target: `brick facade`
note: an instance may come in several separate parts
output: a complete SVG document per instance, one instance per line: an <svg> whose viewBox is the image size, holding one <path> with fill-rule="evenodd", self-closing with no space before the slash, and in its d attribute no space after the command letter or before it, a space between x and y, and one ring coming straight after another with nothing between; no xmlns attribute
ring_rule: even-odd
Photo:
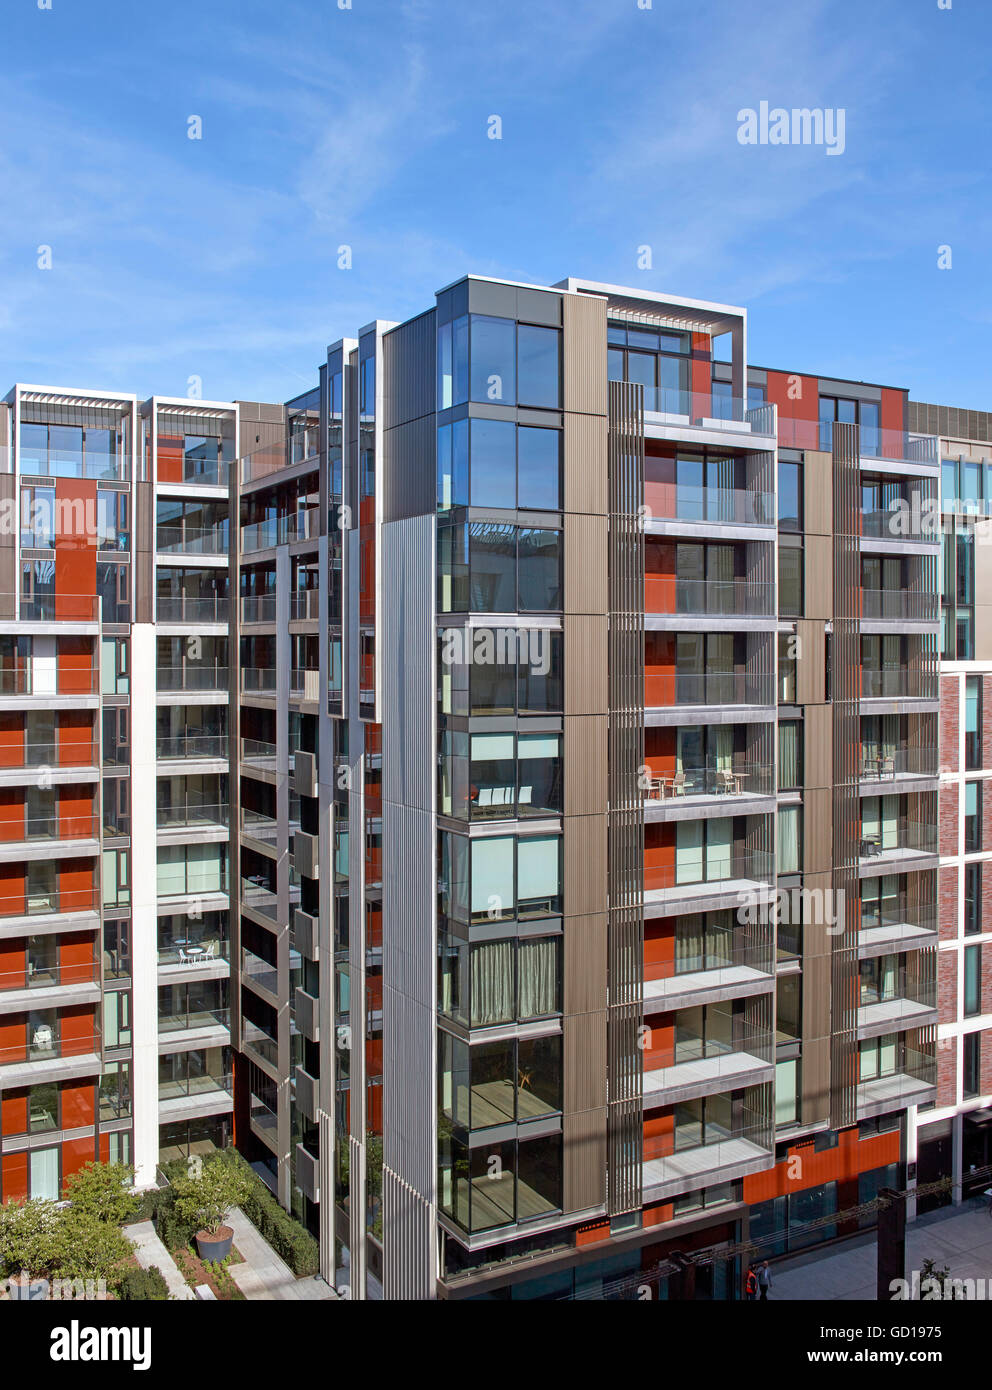
<svg viewBox="0 0 992 1390"><path fill-rule="evenodd" d="M938 1041L937 1050L937 1106L954 1106L957 1100L957 1044L955 1038Z"/></svg>
<svg viewBox="0 0 992 1390"><path fill-rule="evenodd" d="M939 1021L943 1023L954 1022L957 1018L957 1008L958 952L954 950L940 950L938 954L937 972Z"/></svg>
<svg viewBox="0 0 992 1390"><path fill-rule="evenodd" d="M958 935L958 870L954 867L942 867L939 871L939 935L941 940L955 939Z"/></svg>
<svg viewBox="0 0 992 1390"><path fill-rule="evenodd" d="M960 785L956 782L945 782L940 786L939 803L939 852L942 857L954 856L959 853L959 805Z"/></svg>
<svg viewBox="0 0 992 1390"><path fill-rule="evenodd" d="M940 706L939 767L953 772L959 770L960 691L962 687L958 677L942 677L940 681Z"/></svg>

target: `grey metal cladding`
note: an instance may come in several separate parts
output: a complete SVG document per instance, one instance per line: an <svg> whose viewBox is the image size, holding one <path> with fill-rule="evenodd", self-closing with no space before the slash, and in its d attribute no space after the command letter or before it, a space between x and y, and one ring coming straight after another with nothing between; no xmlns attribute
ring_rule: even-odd
<svg viewBox="0 0 992 1390"><path fill-rule="evenodd" d="M435 1180L435 963L434 692L434 517L418 517L382 526L384 601L381 629L385 691L383 732L382 853L390 871L383 877L383 1020L384 1164L425 1202L432 1203ZM387 1246L394 1239L387 1228Z"/></svg>
<svg viewBox="0 0 992 1390"><path fill-rule="evenodd" d="M436 509L436 419L433 412L385 431L383 435L383 519L386 523L434 513Z"/></svg>
<svg viewBox="0 0 992 1390"><path fill-rule="evenodd" d="M433 1299L435 1293L432 1208L412 1189L387 1168L383 1172L383 1202L385 1239L389 1252L384 1261L384 1296L386 1300L419 1301Z"/></svg>
<svg viewBox="0 0 992 1390"><path fill-rule="evenodd" d="M434 412L436 391L436 311L432 309L384 334L382 340L384 380L383 385L383 426L386 431Z"/></svg>

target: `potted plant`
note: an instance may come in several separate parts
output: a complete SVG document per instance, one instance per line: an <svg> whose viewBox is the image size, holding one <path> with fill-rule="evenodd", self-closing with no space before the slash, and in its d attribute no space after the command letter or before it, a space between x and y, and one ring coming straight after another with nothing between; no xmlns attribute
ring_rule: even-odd
<svg viewBox="0 0 992 1390"><path fill-rule="evenodd" d="M198 1173L191 1173L174 1180L176 1214L194 1228L198 1254L203 1261L223 1261L230 1253L233 1241L233 1229L224 1222L230 1210L241 1205L250 1193L249 1179L238 1168L218 1156L202 1164Z"/></svg>

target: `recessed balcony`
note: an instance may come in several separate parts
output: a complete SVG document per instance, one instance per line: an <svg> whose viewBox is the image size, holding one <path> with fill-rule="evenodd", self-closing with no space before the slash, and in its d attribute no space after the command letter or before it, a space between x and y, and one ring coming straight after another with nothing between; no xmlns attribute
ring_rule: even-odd
<svg viewBox="0 0 992 1390"><path fill-rule="evenodd" d="M713 671L709 672L653 671L648 667L645 672L645 708L655 709L679 706L718 707L772 707L776 704L775 675L771 671ZM686 714L679 722L692 722Z"/></svg>
<svg viewBox="0 0 992 1390"><path fill-rule="evenodd" d="M23 822L9 822L3 826L4 839L0 839L0 862L11 862L18 859L42 859L54 857L74 857L96 855L100 848L100 822L98 817L87 813L68 812L34 817L25 816Z"/></svg>
<svg viewBox="0 0 992 1390"><path fill-rule="evenodd" d="M935 630L939 623L939 596L933 592L920 592L901 589L881 589L861 588L861 629L866 632L879 632L892 631L905 632Z"/></svg>
<svg viewBox="0 0 992 1390"><path fill-rule="evenodd" d="M645 1109L679 1103L691 1099L770 1081L774 1075L771 1030L750 1026L735 1018L732 1041L699 1037L687 1032L676 1038L671 1064L645 1071L643 1077L643 1104Z"/></svg>
<svg viewBox="0 0 992 1390"><path fill-rule="evenodd" d="M732 630L753 627L774 627L777 622L774 584L743 579L715 580L681 579L669 574L649 573L645 577L645 611L647 626L660 630L684 628L706 630Z"/></svg>
<svg viewBox="0 0 992 1390"><path fill-rule="evenodd" d="M729 1125L707 1123L705 1131L699 1125L697 1136L683 1129L676 1147L669 1153L646 1156L641 1169L644 1201L656 1201L732 1180L769 1167L774 1162L774 1132L772 1123L744 1109L739 1122ZM694 1136L702 1141L693 1143Z"/></svg>
<svg viewBox="0 0 992 1390"><path fill-rule="evenodd" d="M921 1105L933 1100L936 1094L936 1055L901 1046L891 1061L879 1065L874 1047L868 1055L862 1050L860 1079L857 1086L857 1118L863 1120L913 1105Z"/></svg>
<svg viewBox="0 0 992 1390"><path fill-rule="evenodd" d="M885 873L908 872L933 866L939 849L936 824L924 823L902 816L885 820L880 826L862 830L859 843L859 870L862 876L874 876Z"/></svg>
<svg viewBox="0 0 992 1390"><path fill-rule="evenodd" d="M775 765L756 763L734 757L721 766L715 761L703 766L687 766L667 774L652 775L645 791L644 809L646 821L661 821L692 818L702 812L714 815L724 815L758 813L751 803L775 797ZM775 811L772 804L766 810Z"/></svg>
<svg viewBox="0 0 992 1390"><path fill-rule="evenodd" d="M919 783L936 783L938 778L939 758L937 747L912 747L885 745L867 745L862 743L860 790L862 795L898 793L916 788Z"/></svg>
<svg viewBox="0 0 992 1390"><path fill-rule="evenodd" d="M746 902L765 901L774 893L775 871L775 857L767 852L757 851L750 854L735 856L712 856L704 874L697 866L682 868L676 865L646 865L644 873L644 900L646 916L670 915L675 912L709 911L728 906L737 907Z"/></svg>

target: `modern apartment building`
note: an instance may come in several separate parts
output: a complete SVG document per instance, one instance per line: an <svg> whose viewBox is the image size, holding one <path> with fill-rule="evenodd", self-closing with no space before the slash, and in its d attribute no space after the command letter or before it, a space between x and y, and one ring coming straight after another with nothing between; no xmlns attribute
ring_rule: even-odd
<svg viewBox="0 0 992 1390"><path fill-rule="evenodd" d="M918 1118L919 1182L950 1175L956 1183L951 1193L939 1193L920 1203L922 1210L988 1187L989 1133L992 1128L992 1036L992 949L987 935L992 916L992 788L985 789L992 766L992 626L989 606L992 578L989 519L992 514L992 415L912 402L911 421L939 436L941 461L942 618L940 743L939 1026L936 1107Z"/></svg>
<svg viewBox="0 0 992 1390"><path fill-rule="evenodd" d="M551 288L465 277L406 323L375 321L329 347L313 390L282 405L106 397L18 386L0 417L13 532L0 538L5 834L0 851L8 907L0 927L0 1199L45 1190L94 1153L129 1157L146 1183L159 1160L234 1140L285 1205L320 1236L323 1276L357 1298L519 1298L737 1296L743 1239L780 1254L857 1230L867 1198L951 1161L931 1143L978 1129L992 1086L972 1056L983 1013L942 1014L952 973L960 1000L974 996L975 850L944 840L950 800L973 755L974 678L992 667L939 665L942 542L937 515L942 459L986 457L989 446L951 446L951 423L895 388L748 366L746 310L573 279ZM68 502L93 494L98 523L82 545L57 505L53 530L39 534L34 489ZM972 784L969 777L952 814L966 838ZM968 593L957 588L952 629L960 634ZM56 861L50 887L33 864Z"/></svg>

